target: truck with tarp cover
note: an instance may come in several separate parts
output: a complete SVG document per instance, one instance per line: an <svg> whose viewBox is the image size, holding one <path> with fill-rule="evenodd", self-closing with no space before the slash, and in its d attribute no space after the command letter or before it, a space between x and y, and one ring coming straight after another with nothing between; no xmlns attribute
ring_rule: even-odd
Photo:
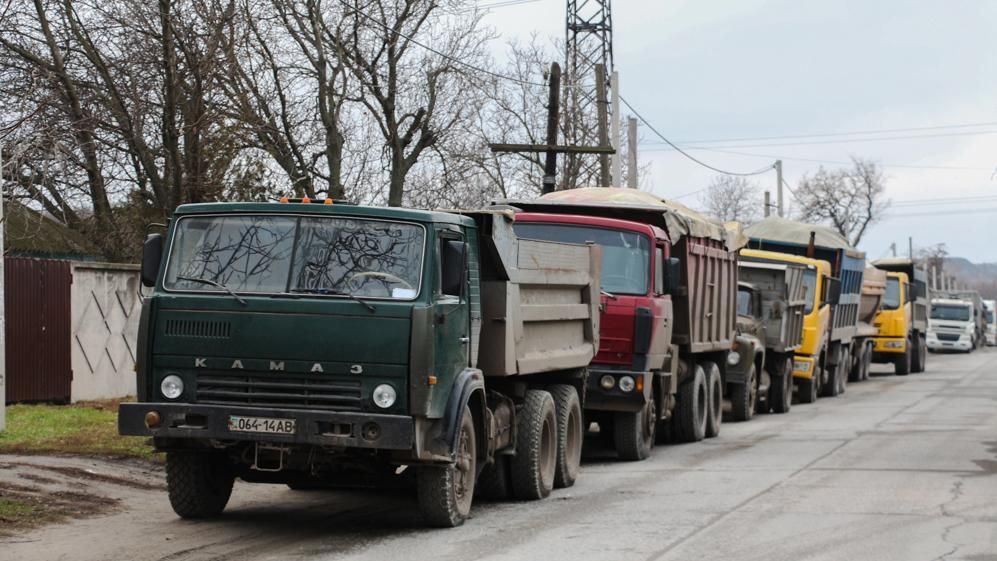
<svg viewBox="0 0 997 561"><path fill-rule="evenodd" d="M150 437L156 449L165 452L168 493L173 510L186 519L219 515L226 506L235 480L287 484L293 488L328 485L378 485L413 480L424 519L433 526L456 526L467 518L476 489L523 499L545 498L553 487L572 486L579 471L582 440L582 404L588 365L598 348L599 247L520 239L513 233L511 213L482 212L471 215L301 200L281 203L216 203L179 206L164 235L152 233L145 242L141 279L152 291L143 301L137 356L138 401L120 406L119 432Z"/></svg>
<svg viewBox="0 0 997 561"><path fill-rule="evenodd" d="M502 207L516 209L516 233L524 238L595 243L603 247L600 349L589 368L591 374L586 390L586 416L610 434L620 457L636 460L646 458L659 435L692 442L720 433L728 354L733 342L736 313L737 279L736 253L742 241L721 224L683 206L640 191L615 188L583 188L551 193L534 200L503 201Z"/></svg>
<svg viewBox="0 0 997 561"><path fill-rule="evenodd" d="M730 414L734 421L748 421L756 411L783 413L788 412L791 406L793 384L792 377L794 353L802 343L807 291L804 279L807 269L800 264L739 260L739 282L737 306L737 341L728 356L727 383Z"/></svg>
<svg viewBox="0 0 997 561"><path fill-rule="evenodd" d="M852 348L852 364L849 381L863 381L869 378L876 337L880 331L876 324L876 319L883 307L887 284L887 272L867 264L863 278L861 302L859 310L859 323L855 339Z"/></svg>
<svg viewBox="0 0 997 561"><path fill-rule="evenodd" d="M745 228L749 248L799 255L828 262L831 275L827 280L824 298L830 307L828 331L818 351L815 375L805 378L797 378L801 400L806 401L819 395L836 396L844 391L852 365L852 343L858 332L858 320L865 263L865 255L851 246L841 235L827 227L803 223L775 216L772 216Z"/></svg>

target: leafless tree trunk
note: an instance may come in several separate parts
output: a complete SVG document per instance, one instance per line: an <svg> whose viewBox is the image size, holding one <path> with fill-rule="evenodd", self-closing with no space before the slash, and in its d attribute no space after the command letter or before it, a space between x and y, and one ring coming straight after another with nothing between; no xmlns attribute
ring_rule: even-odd
<svg viewBox="0 0 997 561"><path fill-rule="evenodd" d="M759 210L763 204L759 196L759 186L743 177L728 176L724 175L715 177L700 200L707 213L723 221L737 221L748 225L759 218Z"/></svg>

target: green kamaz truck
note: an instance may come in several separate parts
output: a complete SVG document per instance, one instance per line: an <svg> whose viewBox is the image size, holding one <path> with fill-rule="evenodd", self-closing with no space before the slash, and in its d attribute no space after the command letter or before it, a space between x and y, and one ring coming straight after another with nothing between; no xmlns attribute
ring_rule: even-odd
<svg viewBox="0 0 997 561"><path fill-rule="evenodd" d="M463 214L337 204L328 201L292 201L285 203L222 203L187 205L177 208L165 234L149 234L144 245L141 281L153 290L143 300L137 356L138 401L120 407L119 432L150 437L156 449L166 453L168 493L173 508L182 518L220 515L231 495L234 479L299 487L379 482L415 477L419 505L429 525L459 526L468 516L476 487L493 495L539 500L557 486L571 486L578 474L583 433L581 405L588 365L598 347L599 247L517 239L510 214L498 212Z"/></svg>

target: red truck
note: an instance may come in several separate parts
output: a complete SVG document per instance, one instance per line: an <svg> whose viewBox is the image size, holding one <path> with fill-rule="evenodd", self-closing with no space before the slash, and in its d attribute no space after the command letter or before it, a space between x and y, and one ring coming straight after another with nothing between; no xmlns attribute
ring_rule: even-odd
<svg viewBox="0 0 997 561"><path fill-rule="evenodd" d="M639 460L648 457L660 427L679 441L695 441L718 434L722 415L727 354L733 344L737 282L736 248L732 249L721 226L647 194L631 190L601 188L552 193L536 200L507 202L517 210L514 229L520 238L576 243L595 243L602 247L600 345L591 365L585 391L585 418L612 434L617 453L622 459Z"/></svg>

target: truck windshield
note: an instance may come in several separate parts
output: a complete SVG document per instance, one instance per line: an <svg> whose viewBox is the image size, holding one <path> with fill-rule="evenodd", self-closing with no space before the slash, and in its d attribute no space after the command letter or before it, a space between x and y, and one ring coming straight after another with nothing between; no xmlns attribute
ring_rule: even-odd
<svg viewBox="0 0 997 561"><path fill-rule="evenodd" d="M970 306L938 304L932 304L931 309L930 318L937 320L962 321L970 321Z"/></svg>
<svg viewBox="0 0 997 561"><path fill-rule="evenodd" d="M885 293L883 301L883 309L889 310L893 310L900 307L900 283L898 278L890 277L887 281Z"/></svg>
<svg viewBox="0 0 997 561"><path fill-rule="evenodd" d="M222 291L208 283L213 282L236 292L253 293L305 293L332 296L352 295L358 297L388 298L409 300L418 297L424 250L424 229L417 225L384 221L335 217L310 217L267 215L188 216L178 221L163 284L167 290Z"/></svg>
<svg viewBox="0 0 997 561"><path fill-rule="evenodd" d="M990 324L994 324L995 322L995 314L993 310L989 309L985 312L986 323Z"/></svg>
<svg viewBox="0 0 997 561"><path fill-rule="evenodd" d="M737 294L737 311L738 315L747 316L752 316L751 293L749 290L739 288Z"/></svg>
<svg viewBox="0 0 997 561"><path fill-rule="evenodd" d="M803 278L805 290L805 300L806 302L804 312L805 314L809 314L814 310L816 301L818 296L816 293L817 285L817 271L809 268L804 274Z"/></svg>
<svg viewBox="0 0 997 561"><path fill-rule="evenodd" d="M551 224L519 222L514 225L516 234L521 238L580 244L591 242L602 247L601 275L601 288L611 294L623 294L642 295L647 293L649 274L650 241L646 236L633 232L563 224Z"/></svg>

